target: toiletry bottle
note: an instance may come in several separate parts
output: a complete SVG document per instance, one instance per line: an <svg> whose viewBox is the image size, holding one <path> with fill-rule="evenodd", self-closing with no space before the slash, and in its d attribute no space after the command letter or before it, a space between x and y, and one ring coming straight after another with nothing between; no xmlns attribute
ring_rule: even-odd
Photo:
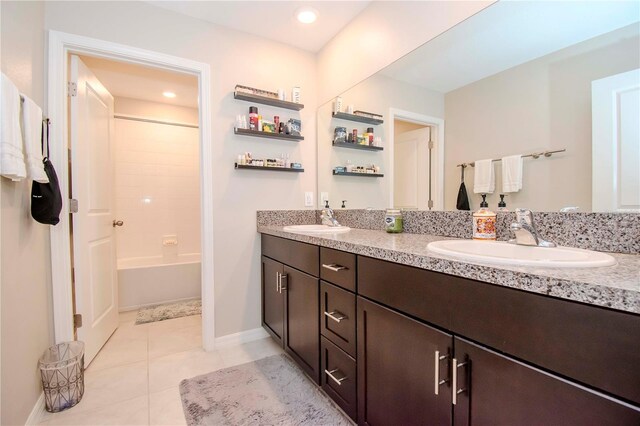
<svg viewBox="0 0 640 426"><path fill-rule="evenodd" d="M258 119L257 121L258 125L257 130L259 131L263 131L263 124L262 115L258 115Z"/></svg>
<svg viewBox="0 0 640 426"><path fill-rule="evenodd" d="M249 125L250 130L258 130L258 108L254 106L249 107Z"/></svg>
<svg viewBox="0 0 640 426"><path fill-rule="evenodd" d="M504 200L505 194L500 194L500 200L498 204L498 212L508 212L509 210L507 208L506 202Z"/></svg>
<svg viewBox="0 0 640 426"><path fill-rule="evenodd" d="M334 113L338 113L342 112L343 104L342 97L338 96L335 101L334 108Z"/></svg>
<svg viewBox="0 0 640 426"><path fill-rule="evenodd" d="M369 146L373 146L374 144L374 128L371 128L371 127L367 129L368 140L367 143Z"/></svg>
<svg viewBox="0 0 640 426"><path fill-rule="evenodd" d="M292 88L292 102L296 103L300 103L301 101L301 94L300 87L296 86Z"/></svg>
<svg viewBox="0 0 640 426"><path fill-rule="evenodd" d="M496 213L488 209L488 204L486 201L486 194L481 194L483 199L480 205L480 209L473 214L473 240L496 240Z"/></svg>

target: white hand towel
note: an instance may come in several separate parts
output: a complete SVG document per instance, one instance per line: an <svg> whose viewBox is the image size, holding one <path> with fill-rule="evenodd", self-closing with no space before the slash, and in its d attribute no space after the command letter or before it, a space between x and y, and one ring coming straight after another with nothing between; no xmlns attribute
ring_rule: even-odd
<svg viewBox="0 0 640 426"><path fill-rule="evenodd" d="M474 184L474 193L483 194L483 193L488 194L493 193L495 189L495 180L494 165L492 159L488 159L486 160L479 160L475 161Z"/></svg>
<svg viewBox="0 0 640 426"><path fill-rule="evenodd" d="M2 73L0 77L0 175L15 181L23 180L26 176L26 170L23 151L23 144L20 123L20 96L18 90L11 80Z"/></svg>
<svg viewBox="0 0 640 426"><path fill-rule="evenodd" d="M49 181L44 169L41 141L42 127L42 110L33 100L23 95L24 100L22 106L22 126L24 147L24 151L26 158L27 174L30 179L42 183L48 183Z"/></svg>
<svg viewBox="0 0 640 426"><path fill-rule="evenodd" d="M522 155L516 155L512 156L504 157L501 159L502 167L502 189L504 193L513 192L517 192L522 189L523 177L523 160Z"/></svg>

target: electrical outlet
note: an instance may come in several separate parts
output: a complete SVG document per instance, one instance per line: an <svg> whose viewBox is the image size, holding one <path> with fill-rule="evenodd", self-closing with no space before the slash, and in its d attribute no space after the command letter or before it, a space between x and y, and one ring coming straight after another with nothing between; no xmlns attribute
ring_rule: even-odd
<svg viewBox="0 0 640 426"><path fill-rule="evenodd" d="M313 192L305 192L305 196L304 203L306 207L312 207L313 205Z"/></svg>
<svg viewBox="0 0 640 426"><path fill-rule="evenodd" d="M329 193L327 192L322 192L321 195L321 201L322 207L324 207L327 200L328 201L329 199Z"/></svg>

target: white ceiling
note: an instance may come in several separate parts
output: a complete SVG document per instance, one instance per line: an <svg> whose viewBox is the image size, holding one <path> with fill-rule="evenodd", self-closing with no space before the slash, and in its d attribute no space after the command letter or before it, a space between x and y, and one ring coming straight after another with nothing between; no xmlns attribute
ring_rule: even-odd
<svg viewBox="0 0 640 426"><path fill-rule="evenodd" d="M640 1L565 1L561 2L547 1L500 1L477 14L385 68L380 73L392 78L439 92L446 93L502 71L580 42L634 23L640 20Z"/></svg>
<svg viewBox="0 0 640 426"><path fill-rule="evenodd" d="M198 108L198 82L197 77L190 75L177 73L165 70L92 57L83 56L82 60L94 73L101 82L114 97L123 97L148 101L195 108ZM176 97L172 99L162 96L163 91L170 91L176 93Z"/></svg>
<svg viewBox="0 0 640 426"><path fill-rule="evenodd" d="M161 1L147 0L153 5L192 17L280 42L312 52L317 52L354 18L369 5L370 0L354 1ZM317 20L311 24L302 24L295 19L295 11L301 7L311 7L319 11Z"/></svg>

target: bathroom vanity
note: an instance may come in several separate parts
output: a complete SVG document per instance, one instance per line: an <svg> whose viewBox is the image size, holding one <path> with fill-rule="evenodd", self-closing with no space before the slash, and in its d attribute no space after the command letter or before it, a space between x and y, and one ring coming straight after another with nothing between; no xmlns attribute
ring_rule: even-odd
<svg viewBox="0 0 640 426"><path fill-rule="evenodd" d="M445 238L414 234L390 235L381 231L354 229L347 234L315 236L284 232L281 226L258 226L262 236L262 290L263 326L308 375L358 424L586 424L640 425L640 309L636 293L604 284L598 291L591 282L583 285L592 293L586 297L566 282L578 285L593 273L603 281L637 280L638 255L615 255L619 265L611 268L612 277L606 277L606 268L566 272L483 266L440 257L425 250L429 242ZM552 298L553 286L567 290ZM608 308L606 298L618 300Z"/></svg>

